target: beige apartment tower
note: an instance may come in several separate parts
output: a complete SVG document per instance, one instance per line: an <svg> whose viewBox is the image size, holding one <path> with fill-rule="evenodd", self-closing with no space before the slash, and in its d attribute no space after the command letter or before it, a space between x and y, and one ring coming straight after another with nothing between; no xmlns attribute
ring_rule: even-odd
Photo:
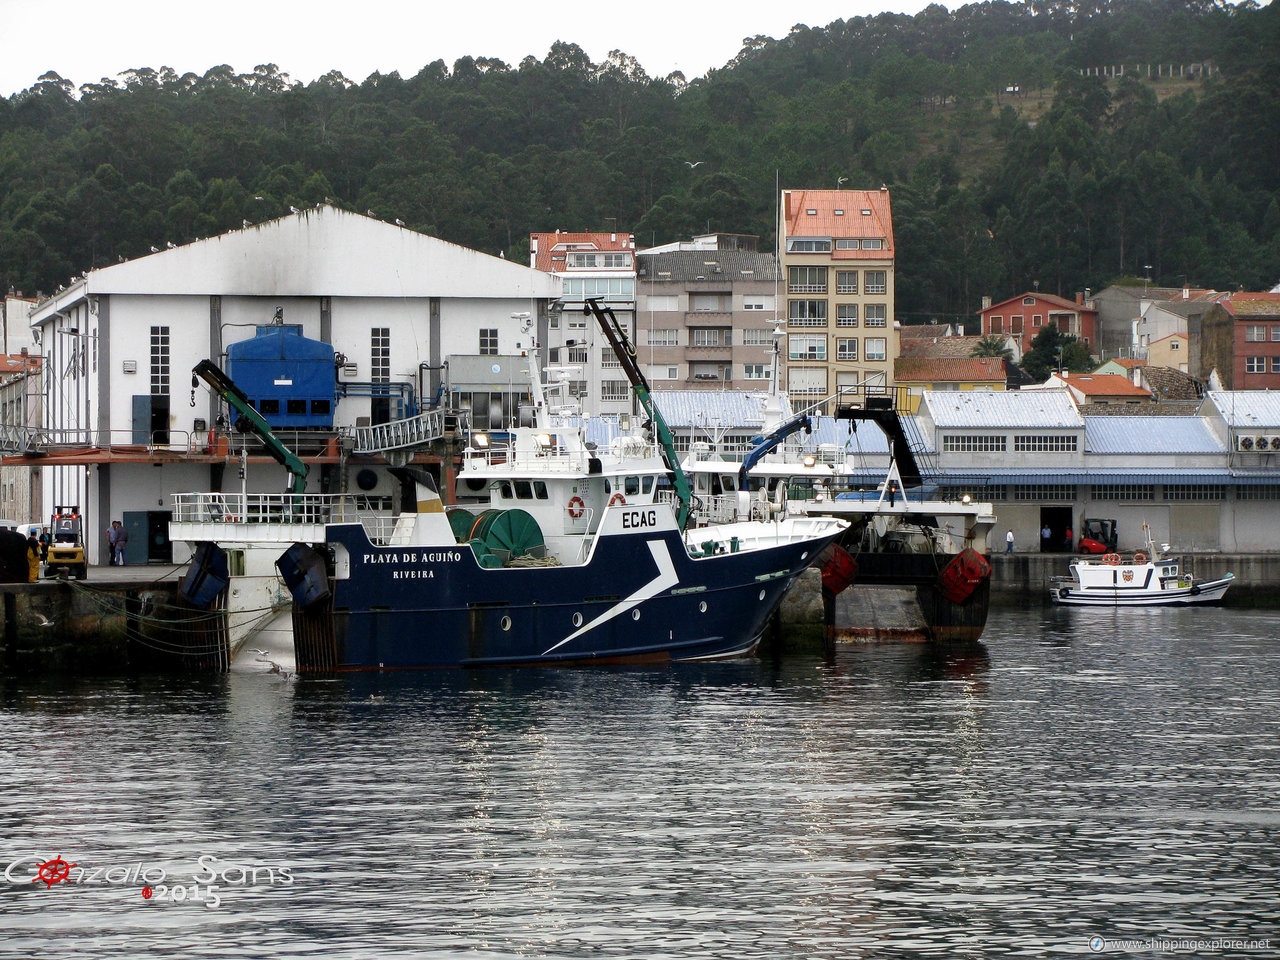
<svg viewBox="0 0 1280 960"><path fill-rule="evenodd" d="M781 271L786 297L786 389L796 410L821 405L820 412L832 413L839 390L862 386L874 391L893 384L893 364L899 350L894 315L894 244L889 190L783 190L780 197L779 224Z"/></svg>

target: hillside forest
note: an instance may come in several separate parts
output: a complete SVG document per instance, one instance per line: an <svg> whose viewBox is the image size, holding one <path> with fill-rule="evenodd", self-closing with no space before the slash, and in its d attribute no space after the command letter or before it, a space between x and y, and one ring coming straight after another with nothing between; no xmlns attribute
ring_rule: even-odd
<svg viewBox="0 0 1280 960"><path fill-rule="evenodd" d="M377 73L358 81L333 72L303 85L271 63L241 75L224 66L185 76L159 64L79 85L51 71L0 104L0 286L49 293L83 271L272 218L324 200L524 263L530 232L558 229L634 231L640 248L710 231L759 234L762 249L772 249L778 188L891 188L897 251L897 309L904 323L972 319L984 294L999 299L1032 288L1069 297L1129 277L1223 289L1269 289L1280 274L1280 8L1189 0L991 1L949 9L935 4L914 15L885 13L793 29L785 38L747 37L735 59L703 77L653 76L621 49L595 64L569 38L515 65L477 55L428 63L414 77Z"/></svg>

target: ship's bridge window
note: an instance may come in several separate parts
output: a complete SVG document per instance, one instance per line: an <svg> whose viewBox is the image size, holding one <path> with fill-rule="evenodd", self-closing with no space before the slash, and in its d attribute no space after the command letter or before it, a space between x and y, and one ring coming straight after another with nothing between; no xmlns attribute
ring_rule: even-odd
<svg viewBox="0 0 1280 960"><path fill-rule="evenodd" d="M633 496L638 495L640 490L640 478L637 476L628 476L624 478L624 491L626 495Z"/></svg>
<svg viewBox="0 0 1280 960"><path fill-rule="evenodd" d="M545 482L541 481L535 481L533 484L534 495L535 499L544 500L548 500L548 492Z"/></svg>
<svg viewBox="0 0 1280 960"><path fill-rule="evenodd" d="M651 493L653 488L654 478L651 476L646 476L641 479L643 493L647 495Z"/></svg>
<svg viewBox="0 0 1280 960"><path fill-rule="evenodd" d="M522 499L527 500L533 498L532 485L530 481L524 480L516 480L514 484L515 495L517 499Z"/></svg>
<svg viewBox="0 0 1280 960"><path fill-rule="evenodd" d="M514 499L512 487L510 481L503 481L499 487L499 493L501 498L507 500Z"/></svg>

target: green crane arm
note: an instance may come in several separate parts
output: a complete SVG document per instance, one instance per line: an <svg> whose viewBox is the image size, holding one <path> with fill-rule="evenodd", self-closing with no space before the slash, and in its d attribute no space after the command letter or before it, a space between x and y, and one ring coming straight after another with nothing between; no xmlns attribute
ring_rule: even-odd
<svg viewBox="0 0 1280 960"><path fill-rule="evenodd" d="M674 437L652 398L650 387L635 357L635 352L611 307L601 307L598 298L587 298L583 312L593 314L626 374L640 404L653 425L667 465L672 472L676 494L679 504L677 519L682 530L687 526L692 506L692 490L687 476L682 468L674 446Z"/></svg>
<svg viewBox="0 0 1280 960"><path fill-rule="evenodd" d="M239 415L236 421L237 429L251 431L260 438L273 458L285 467L289 474L288 492L294 494L305 492L306 478L310 468L287 448L274 434L269 424L254 408L250 400L222 370L210 360L204 359L193 370L193 389L198 385L197 377L202 380Z"/></svg>

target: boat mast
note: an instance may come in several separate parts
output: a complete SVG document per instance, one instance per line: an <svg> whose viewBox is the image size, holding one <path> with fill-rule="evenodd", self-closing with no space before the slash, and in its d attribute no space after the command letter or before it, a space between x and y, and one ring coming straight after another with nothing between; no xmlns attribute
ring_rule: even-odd
<svg viewBox="0 0 1280 960"><path fill-rule="evenodd" d="M599 298L586 298L584 313L593 314L626 374L640 404L653 425L668 468L672 471L676 495L679 502L677 518L680 529L685 529L691 512L692 490L675 450L673 435L653 400L650 387L635 358L635 351L610 306L600 307Z"/></svg>

